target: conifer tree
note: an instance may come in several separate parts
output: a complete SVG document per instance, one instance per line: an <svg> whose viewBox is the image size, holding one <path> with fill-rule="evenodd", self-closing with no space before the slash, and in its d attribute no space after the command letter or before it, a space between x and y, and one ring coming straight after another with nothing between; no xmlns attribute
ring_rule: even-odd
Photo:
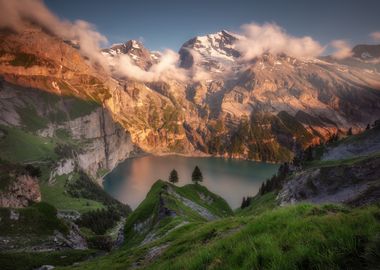
<svg viewBox="0 0 380 270"><path fill-rule="evenodd" d="M192 174L192 180L195 184L199 184L198 183L203 181L203 177L202 173L197 165L194 169L194 170Z"/></svg>
<svg viewBox="0 0 380 270"><path fill-rule="evenodd" d="M241 209L244 209L246 205L246 199L244 196L243 198L241 206Z"/></svg>
<svg viewBox="0 0 380 270"><path fill-rule="evenodd" d="M174 184L178 183L179 179L177 171L174 169L173 169L170 174L169 178L169 182L173 183Z"/></svg>

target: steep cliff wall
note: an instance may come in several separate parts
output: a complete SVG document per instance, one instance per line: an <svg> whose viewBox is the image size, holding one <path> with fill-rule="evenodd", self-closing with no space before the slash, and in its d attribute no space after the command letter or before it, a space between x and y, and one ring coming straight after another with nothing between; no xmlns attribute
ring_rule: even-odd
<svg viewBox="0 0 380 270"><path fill-rule="evenodd" d="M99 177L99 171L112 170L118 162L128 157L134 149L129 133L119 124L113 120L109 111L96 103L82 100L74 97L62 97L35 89L25 88L2 82L0 89L0 126L3 130L2 141L9 149L9 154L3 152L1 158L15 162L34 162L46 159L55 164L52 174L70 173L76 166L95 178ZM24 145L33 149L30 155L19 155L17 151L11 151ZM40 143L42 149L33 150L36 143ZM69 159L73 163L69 166L63 161ZM39 151L46 150L46 154L38 155ZM28 142L35 145L28 145Z"/></svg>

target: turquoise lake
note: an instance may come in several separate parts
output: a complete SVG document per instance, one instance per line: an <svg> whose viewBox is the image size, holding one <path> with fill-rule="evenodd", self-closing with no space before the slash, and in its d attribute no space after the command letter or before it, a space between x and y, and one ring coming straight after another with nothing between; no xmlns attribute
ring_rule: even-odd
<svg viewBox="0 0 380 270"><path fill-rule="evenodd" d="M243 160L239 160L210 157L186 157L171 155L173 156L149 156L127 159L121 163L111 172L105 176L103 186L108 193L122 202L126 203L135 209L144 198L153 184L158 179L167 180L171 170L176 169L179 175L179 186L191 183L191 173L197 164L203 173L203 185L213 192L223 197L229 204L234 209L240 206L243 196L252 196L257 193L262 182L276 173L279 165Z"/></svg>

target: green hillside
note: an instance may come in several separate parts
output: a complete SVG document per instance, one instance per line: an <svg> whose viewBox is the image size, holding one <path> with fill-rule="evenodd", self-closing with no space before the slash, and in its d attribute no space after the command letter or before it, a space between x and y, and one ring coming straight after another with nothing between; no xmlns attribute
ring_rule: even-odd
<svg viewBox="0 0 380 270"><path fill-rule="evenodd" d="M194 220L174 230L165 230L166 234L150 243L137 245L131 247L127 244L123 248L108 255L91 261L82 263L70 269L126 269L138 267L142 269L362 269L377 265L380 227L379 218L380 210L379 206L374 206L357 209L349 209L344 207L333 205L314 206L309 204L301 204L296 206L292 206L268 210L258 215L249 214L244 216L229 217L207 222L202 222Z"/></svg>
<svg viewBox="0 0 380 270"><path fill-rule="evenodd" d="M133 213L128 217L125 228L125 242L128 247L134 246L145 240L146 241L161 237L169 231L175 228L183 226L191 222L201 223L209 220L213 220L222 217L234 214L227 203L220 197L212 193L202 186L193 184L182 187L178 187L159 179L152 187L145 199Z"/></svg>

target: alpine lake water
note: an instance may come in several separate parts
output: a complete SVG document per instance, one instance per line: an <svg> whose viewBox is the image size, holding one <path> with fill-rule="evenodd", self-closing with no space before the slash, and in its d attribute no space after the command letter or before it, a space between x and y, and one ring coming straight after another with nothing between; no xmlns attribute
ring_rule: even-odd
<svg viewBox="0 0 380 270"><path fill-rule="evenodd" d="M169 156L147 156L127 159L121 163L112 171L104 177L103 186L107 192L120 201L129 205L134 209L141 203L146 196L154 182L159 179L167 180L172 169L176 169L179 176L179 182L176 184L180 186L191 183L191 175L196 164L200 169L203 175L203 181L201 184L207 187L211 191L221 196L228 202L232 209L240 207L243 196L254 196L258 191L262 182L277 172L279 165L260 162L212 157L187 157L171 155Z"/></svg>

